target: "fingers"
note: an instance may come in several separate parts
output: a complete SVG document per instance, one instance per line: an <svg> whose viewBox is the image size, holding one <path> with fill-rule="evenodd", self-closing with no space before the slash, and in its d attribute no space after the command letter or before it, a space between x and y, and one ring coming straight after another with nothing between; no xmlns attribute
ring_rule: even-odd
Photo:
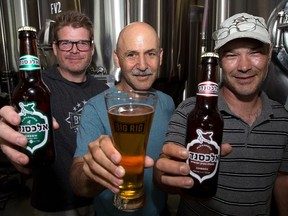
<svg viewBox="0 0 288 216"><path fill-rule="evenodd" d="M15 111L13 107L9 106L5 106L0 109L1 122L0 120L0 146L2 150L2 151L13 164L14 164L18 171L23 172L29 174L26 172L30 172L29 169L24 168L23 166L27 165L29 161L29 158L23 153L19 151L20 147L26 147L27 142L27 138L23 135L14 129L13 126L17 126L20 122L21 121L20 117Z"/></svg>
<svg viewBox="0 0 288 216"><path fill-rule="evenodd" d="M190 166L185 162L189 155L187 150L182 146L177 145L173 143L168 143L163 146L163 152L160 157L156 162L154 168L154 175L158 182L167 186L175 188L190 188L193 186L194 182L190 176L189 178Z"/></svg>
<svg viewBox="0 0 288 216"><path fill-rule="evenodd" d="M121 160L121 155L114 147L110 137L108 136L102 136L95 141L89 144L89 151L84 157L84 170L86 174L100 184L109 189L115 193L119 193L119 187L123 182L122 178L125 174L125 170L121 166L117 166Z"/></svg>
<svg viewBox="0 0 288 216"><path fill-rule="evenodd" d="M168 143L163 146L163 152L161 156L158 160L156 164L157 169L162 170L160 171L171 175L188 175L190 170L189 166L185 162L189 155L188 151L182 146L177 145L173 143Z"/></svg>
<svg viewBox="0 0 288 216"><path fill-rule="evenodd" d="M193 179L191 177L187 176L174 176L162 175L161 178L161 182L166 185L171 187L178 188L184 188L188 189L192 187L193 187L194 183Z"/></svg>
<svg viewBox="0 0 288 216"><path fill-rule="evenodd" d="M172 190L176 188L191 188L194 184L193 178L189 177L190 169L189 165L185 162L189 155L188 151L184 147L177 145L173 143L168 143L163 146L162 153L160 157L156 162L154 168L154 178L160 185L164 185L172 188L170 189ZM225 156L232 152L232 146L226 143L221 145L221 156Z"/></svg>
<svg viewBox="0 0 288 216"><path fill-rule="evenodd" d="M230 144L226 143L224 144L222 144L221 147L221 156L226 156L232 152L232 146Z"/></svg>
<svg viewBox="0 0 288 216"><path fill-rule="evenodd" d="M12 163L14 166L18 171L27 175L31 174L32 170L31 168L27 168L26 165L28 164L28 160L27 159L27 163L22 165L20 164L19 164L12 162Z"/></svg>
<svg viewBox="0 0 288 216"><path fill-rule="evenodd" d="M150 157L146 155L145 158L145 163L144 161L145 168L149 168L153 167L154 163L154 160Z"/></svg>
<svg viewBox="0 0 288 216"><path fill-rule="evenodd" d="M14 126L19 125L21 121L21 118L20 117L12 106L5 106L0 109L0 117L10 124Z"/></svg>
<svg viewBox="0 0 288 216"><path fill-rule="evenodd" d="M193 181L188 175L190 171L190 167L189 166L185 161L181 161L171 160L172 159L166 157L162 157L158 159L154 167L162 173L160 179L161 183L162 183L169 186L185 188L189 188L193 185Z"/></svg>
<svg viewBox="0 0 288 216"><path fill-rule="evenodd" d="M53 128L54 130L59 128L60 126L54 117L53 118Z"/></svg>
<svg viewBox="0 0 288 216"><path fill-rule="evenodd" d="M161 170L161 171L170 175L188 175L190 170L189 166L185 161L181 161L171 160L171 159L166 157L162 157L157 160L156 165L157 169Z"/></svg>
<svg viewBox="0 0 288 216"><path fill-rule="evenodd" d="M96 182L101 185L110 190L114 193L118 193L119 192L119 188L118 188L123 182L123 180L119 179L98 164L90 160L85 156L84 159L85 163L84 164L83 169L86 175L88 176ZM123 168L122 167L123 171L122 169L123 174L125 172ZM120 166L119 170L121 168Z"/></svg>
<svg viewBox="0 0 288 216"><path fill-rule="evenodd" d="M27 155L15 149L8 145L1 145L1 148L3 152L9 159L15 163L22 165L26 165L28 163L29 159Z"/></svg>
<svg viewBox="0 0 288 216"><path fill-rule="evenodd" d="M19 125L21 120L20 117L11 106L5 106L0 109L0 115L1 119L0 124L0 143L1 145L10 143L11 144L18 145L23 147L27 145L27 141L26 137L17 131L12 127Z"/></svg>
<svg viewBox="0 0 288 216"><path fill-rule="evenodd" d="M174 144L175 143L166 143L163 147L162 152L167 156L172 158L176 158L180 160L182 159L183 160L188 158L189 154L188 150L182 146Z"/></svg>
<svg viewBox="0 0 288 216"><path fill-rule="evenodd" d="M123 167L119 165L121 159L121 155L115 148L110 137L106 135L102 135L95 141L90 143L88 147L89 149L88 153L83 156L85 162L83 167L85 174L98 183L105 187L109 189L114 193L119 193L119 187L123 182L123 176L125 175L125 171ZM153 167L154 163L153 159L147 155L145 158L145 167L148 168Z"/></svg>
<svg viewBox="0 0 288 216"><path fill-rule="evenodd" d="M10 143L11 144L17 145L23 147L25 147L27 143L27 138L23 135L17 131L13 128L6 124L5 122L1 121L0 122L0 144L2 145Z"/></svg>

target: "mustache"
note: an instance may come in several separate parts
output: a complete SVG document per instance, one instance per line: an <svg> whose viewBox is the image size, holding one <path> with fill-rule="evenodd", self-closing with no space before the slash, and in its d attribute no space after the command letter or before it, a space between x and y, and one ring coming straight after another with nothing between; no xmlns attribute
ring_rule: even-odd
<svg viewBox="0 0 288 216"><path fill-rule="evenodd" d="M142 76L149 75L153 74L152 70L148 68L144 71L137 69L132 70L132 75L135 76L141 75Z"/></svg>

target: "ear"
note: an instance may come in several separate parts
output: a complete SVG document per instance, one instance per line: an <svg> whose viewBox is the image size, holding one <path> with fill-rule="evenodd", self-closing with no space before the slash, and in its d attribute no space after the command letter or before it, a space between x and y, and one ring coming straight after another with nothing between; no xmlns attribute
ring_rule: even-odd
<svg viewBox="0 0 288 216"><path fill-rule="evenodd" d="M269 53L269 61L270 61L272 57L273 45L271 42Z"/></svg>
<svg viewBox="0 0 288 216"><path fill-rule="evenodd" d="M222 67L222 60L219 55L218 64L221 69Z"/></svg>
<svg viewBox="0 0 288 216"><path fill-rule="evenodd" d="M159 52L160 61L160 65L162 65L163 55L163 50L164 49L160 48L160 54Z"/></svg>
<svg viewBox="0 0 288 216"><path fill-rule="evenodd" d="M93 43L91 49L92 47L91 53L92 51L92 55L94 55L95 49L95 43Z"/></svg>
<svg viewBox="0 0 288 216"><path fill-rule="evenodd" d="M113 53L114 63L117 68L120 68L119 58L116 50L115 49Z"/></svg>
<svg viewBox="0 0 288 216"><path fill-rule="evenodd" d="M57 56L57 52L58 52L56 43L54 42L53 41L52 46L54 55Z"/></svg>

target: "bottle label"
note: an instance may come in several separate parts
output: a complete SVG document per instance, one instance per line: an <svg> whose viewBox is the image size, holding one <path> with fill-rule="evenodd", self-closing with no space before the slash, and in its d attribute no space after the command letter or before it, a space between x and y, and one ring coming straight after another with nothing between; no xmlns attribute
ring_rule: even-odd
<svg viewBox="0 0 288 216"><path fill-rule="evenodd" d="M190 167L190 175L195 178L201 183L205 180L209 179L213 177L217 171L218 166L219 162L220 152L220 147L213 139L213 132L209 131L202 131L201 129L197 129L196 132L198 136L197 139L192 140L191 142L187 144L187 149L189 152L189 156L186 162Z"/></svg>
<svg viewBox="0 0 288 216"><path fill-rule="evenodd" d="M39 70L40 68L40 62L38 57L31 55L23 55L25 56L21 56L19 60L19 68L20 72L22 70L28 71Z"/></svg>
<svg viewBox="0 0 288 216"><path fill-rule="evenodd" d="M208 81L204 81L206 82L202 82L198 84L198 90L197 95L206 96L218 96L218 84L214 82Z"/></svg>
<svg viewBox="0 0 288 216"><path fill-rule="evenodd" d="M19 113L19 114L21 118L21 123L19 126L19 132L26 136L28 140L28 144L26 148L29 151L33 154L37 150L43 147L47 143L49 130L49 124L47 116L41 112L42 111L36 109L36 102L19 102L19 106L21 109Z"/></svg>

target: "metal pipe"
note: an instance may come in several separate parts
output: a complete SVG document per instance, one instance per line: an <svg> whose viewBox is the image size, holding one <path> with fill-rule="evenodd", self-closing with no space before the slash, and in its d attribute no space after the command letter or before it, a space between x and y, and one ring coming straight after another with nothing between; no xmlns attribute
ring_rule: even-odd
<svg viewBox="0 0 288 216"><path fill-rule="evenodd" d="M283 25L283 22L285 17L285 13L282 9L278 14L275 24L276 24L276 28L277 28L275 33L275 37L274 48L275 48L277 52L282 48L283 48L284 44L283 46L283 32L284 28L288 29L287 28L287 24L286 23L286 28L284 23Z"/></svg>
<svg viewBox="0 0 288 216"><path fill-rule="evenodd" d="M2 38L1 42L1 47L3 47L2 52L3 52L2 67L3 67L2 71L5 72L10 71L9 68L9 63L7 51L8 50L7 43L7 36L4 26L5 28L5 23L3 10L4 8L3 1L0 1L0 21L1 29L0 27L1 34L1 38ZM1 74L1 70L0 72Z"/></svg>

